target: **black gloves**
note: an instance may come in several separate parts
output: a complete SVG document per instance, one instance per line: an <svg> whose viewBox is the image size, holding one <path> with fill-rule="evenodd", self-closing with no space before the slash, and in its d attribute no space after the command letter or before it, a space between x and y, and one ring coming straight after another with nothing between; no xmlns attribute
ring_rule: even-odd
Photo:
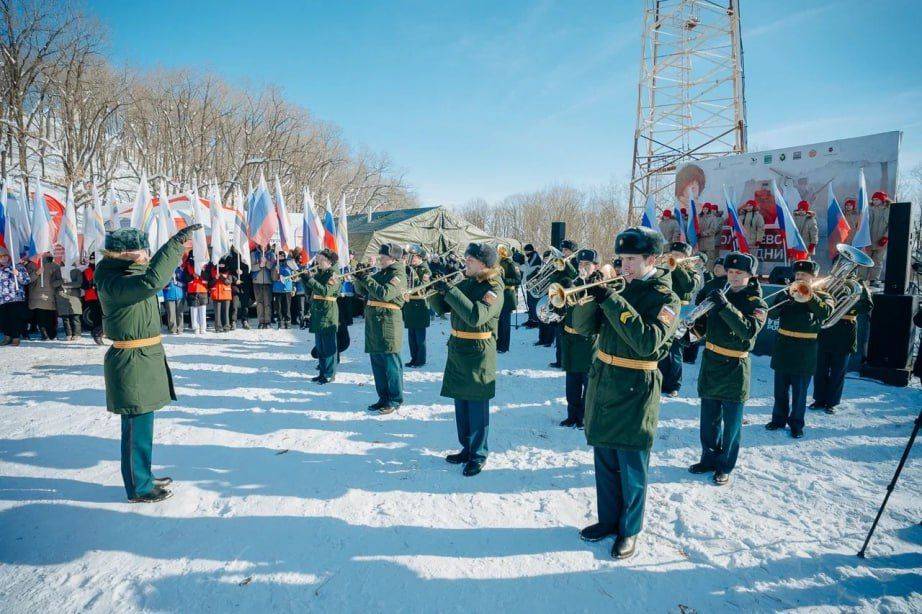
<svg viewBox="0 0 922 614"><path fill-rule="evenodd" d="M435 290L441 294L445 294L450 287L446 280L440 280L435 282L433 286Z"/></svg>
<svg viewBox="0 0 922 614"><path fill-rule="evenodd" d="M369 269L368 268L365 268L358 270L354 273L353 272L353 277L360 280L366 278L368 274Z"/></svg>
<svg viewBox="0 0 922 614"><path fill-rule="evenodd" d="M719 311L729 305L729 303L725 295L722 291L714 289L708 294L707 299L713 303L715 312Z"/></svg>
<svg viewBox="0 0 922 614"><path fill-rule="evenodd" d="M593 297L597 302L601 303L608 299L611 296L612 292L610 288L603 284L588 288L586 291L589 295Z"/></svg>
<svg viewBox="0 0 922 614"><path fill-rule="evenodd" d="M194 231L198 230L203 228L203 225L199 223L189 225L175 233L174 237L181 242L184 243L191 237Z"/></svg>

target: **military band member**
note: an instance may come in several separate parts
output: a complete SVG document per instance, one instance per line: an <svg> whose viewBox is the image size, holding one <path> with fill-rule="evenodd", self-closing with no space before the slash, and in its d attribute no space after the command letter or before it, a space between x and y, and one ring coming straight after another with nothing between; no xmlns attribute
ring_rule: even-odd
<svg viewBox="0 0 922 614"><path fill-rule="evenodd" d="M319 366L319 373L311 380L322 385L331 382L335 377L338 350L337 341L337 333L339 322L339 306L337 301L341 287L340 278L336 275L334 266L338 261L338 253L328 248L318 252L315 261L318 271L314 276L302 276L306 292L310 299L310 330L315 336L315 345Z"/></svg>
<svg viewBox="0 0 922 614"><path fill-rule="evenodd" d="M578 277L579 273L572 257L579 249L577 241L566 239L561 242L561 252L564 259L564 269L553 274L551 280L552 283L559 283L566 286L570 284ZM561 347L560 343L563 330L561 322L555 322L548 325L551 326L555 349L555 360L549 366L555 368L562 368L561 361Z"/></svg>
<svg viewBox="0 0 922 614"><path fill-rule="evenodd" d="M599 522L580 530L581 539L597 541L611 535L617 536L611 555L615 558L626 558L634 555L637 535L642 530L650 449L653 444L659 414L661 378L657 363L667 351L678 324L679 300L671 289L670 274L655 266L656 256L662 252L663 239L661 234L649 228L629 228L616 237L615 250L622 260L622 274L627 284L620 294L613 293L609 287L599 286L588 290L599 304L602 314L596 354L590 373L586 399L585 432L587 441L594 449Z"/></svg>
<svg viewBox="0 0 922 614"><path fill-rule="evenodd" d="M365 324L365 351L369 354L377 393L379 398L377 402L369 406L368 410L384 415L394 412L403 403L403 366L400 354L401 350L404 324L401 310L407 290L405 265L401 261L403 249L396 243L385 243L380 246L377 258L378 271L371 275L365 270L358 270L355 274L356 286L367 298L364 312Z"/></svg>
<svg viewBox="0 0 922 614"><path fill-rule="evenodd" d="M756 269L756 259L748 254L733 252L725 257L725 266L729 286L725 289L711 289L705 298L715 305L695 326L702 331L706 343L698 380L698 392L701 399L700 434L702 449L700 461L689 468L690 472L696 474L713 472L713 481L718 485L728 484L738 456L744 405L749 396L751 369L749 354L767 317L767 307L761 297L761 289L757 279L753 275Z"/></svg>
<svg viewBox="0 0 922 614"><path fill-rule="evenodd" d="M426 299L419 294L413 295L412 288L427 283L431 278L431 271L426 261L426 253L420 245L411 245L409 249L408 266L408 288L410 292L408 299L403 307L403 315L410 353L410 360L405 366L412 367L423 367L427 361L426 333L431 321L430 310Z"/></svg>
<svg viewBox="0 0 922 614"><path fill-rule="evenodd" d="M508 351L510 346L511 326L511 316L517 305L518 288L521 283L521 274L518 268L511 258L511 254L507 246L501 245L497 248L500 259L499 265L502 270L502 280L504 285L503 302L503 308L500 314L497 342L497 353L504 353Z"/></svg>
<svg viewBox="0 0 922 614"><path fill-rule="evenodd" d="M185 241L202 225L193 224L179 231L150 258L148 234L135 229L125 228L106 233L104 257L97 265L94 278L102 312L105 335L114 342L105 354L104 374L107 410L121 416L121 470L128 499L132 502L158 502L170 497L171 493L166 487L173 481L168 477L154 478L151 471L154 412L176 399L172 380L161 341L161 322L157 294L167 283L179 263Z"/></svg>
<svg viewBox="0 0 922 614"><path fill-rule="evenodd" d="M659 368L663 376L662 383L663 394L672 397L677 397L681 387L683 370L682 365L682 354L683 340L677 339L672 341L668 354L659 362ZM700 273L688 265L680 264L673 269L671 273L672 290L678 297L682 305L688 305L696 288L702 285ZM678 259L689 257L692 253L691 246L678 240L670 245L670 254Z"/></svg>
<svg viewBox="0 0 922 614"><path fill-rule="evenodd" d="M585 396L600 317L599 304L594 300L589 300L582 303L566 307L563 323L563 331L561 339L561 363L566 375L565 379L567 407L567 416L559 426L583 428L584 424ZM597 252L591 249L581 249L577 253L579 276L573 284L577 286L602 280L602 273L599 269L599 258Z"/></svg>
<svg viewBox="0 0 922 614"><path fill-rule="evenodd" d="M866 286L862 283L862 295L858 301L837 323L826 329L821 329L818 339L818 347L816 369L814 377L813 400L809 409L824 410L828 414L834 414L841 399L848 362L851 355L858 351L857 332L858 315L869 314L872 310L872 302L870 294Z"/></svg>
<svg viewBox="0 0 922 614"><path fill-rule="evenodd" d="M807 390L817 362L818 334L824 321L831 315L834 304L830 296L821 291L814 291L811 298L804 302L795 301L785 292L777 295L768 301L769 317L780 320L772 356L771 367L774 371L774 404L772 418L765 428L773 431L789 426L791 437L799 438L803 437ZM816 261L800 260L793 263L795 281L813 283L819 270Z"/></svg>
<svg viewBox="0 0 922 614"><path fill-rule="evenodd" d="M440 395L454 399L457 434L462 450L445 458L451 464L464 464L463 475L469 477L479 474L488 456L489 400L495 396L496 342L499 316L503 305L503 282L496 249L485 243L471 243L465 253L464 280L450 287L444 280L435 285L438 292L431 300L433 307L439 315L450 311L451 336L448 341L448 350L442 386Z"/></svg>

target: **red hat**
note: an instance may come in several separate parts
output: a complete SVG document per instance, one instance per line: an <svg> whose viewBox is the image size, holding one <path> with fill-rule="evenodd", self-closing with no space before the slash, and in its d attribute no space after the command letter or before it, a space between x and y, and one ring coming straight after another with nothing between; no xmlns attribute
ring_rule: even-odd
<svg viewBox="0 0 922 614"><path fill-rule="evenodd" d="M890 202L890 199L886 192L879 191L872 194L872 200L880 200L886 202Z"/></svg>
<svg viewBox="0 0 922 614"><path fill-rule="evenodd" d="M805 200L801 200L797 205L797 209L800 211L809 211L810 207L810 206L809 202Z"/></svg>
<svg viewBox="0 0 922 614"><path fill-rule="evenodd" d="M662 216L662 217L666 218L670 218L672 217L672 213L671 210L667 209L663 211Z"/></svg>
<svg viewBox="0 0 922 614"><path fill-rule="evenodd" d="M746 201L745 206L748 206L757 207L758 205L756 201L752 199Z"/></svg>
<svg viewBox="0 0 922 614"><path fill-rule="evenodd" d="M687 217L688 213L687 212L687 208L682 207L681 210L682 215Z"/></svg>
<svg viewBox="0 0 922 614"><path fill-rule="evenodd" d="M708 209L716 210L717 208L716 206L709 202L705 202L703 205L703 210L710 210Z"/></svg>

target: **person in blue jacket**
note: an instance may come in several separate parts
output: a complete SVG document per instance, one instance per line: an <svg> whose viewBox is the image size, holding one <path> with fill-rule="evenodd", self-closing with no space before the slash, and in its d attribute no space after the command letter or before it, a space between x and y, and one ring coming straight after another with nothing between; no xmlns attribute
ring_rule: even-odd
<svg viewBox="0 0 922 614"><path fill-rule="evenodd" d="M290 329L291 317L290 308L293 291L292 275L296 272L296 263L289 259L284 251L279 251L275 267L272 272L273 284L272 283L273 306L277 319L277 329Z"/></svg>
<svg viewBox="0 0 922 614"><path fill-rule="evenodd" d="M182 271L178 266L168 284L163 289L163 300L167 323L167 329L170 334L181 334L183 329L183 301L185 297L185 290L182 281Z"/></svg>

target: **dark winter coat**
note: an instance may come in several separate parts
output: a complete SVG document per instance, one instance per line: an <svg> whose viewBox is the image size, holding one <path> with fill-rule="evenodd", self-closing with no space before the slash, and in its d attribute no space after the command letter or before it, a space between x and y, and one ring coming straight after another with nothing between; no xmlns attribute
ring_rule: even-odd
<svg viewBox="0 0 922 614"><path fill-rule="evenodd" d="M311 300L310 307L310 332L317 333L337 328L339 324L339 307L336 299L341 288L341 283L338 277L334 277L335 273L333 267L319 271L316 275L309 277L302 277L306 292Z"/></svg>
<svg viewBox="0 0 922 614"><path fill-rule="evenodd" d="M834 304L829 294L817 291L809 301L801 303L789 299L785 304L771 311L769 317L780 320L771 360L771 369L781 372L805 376L811 376L815 373L818 343L818 336L822 324L832 311ZM785 291L769 300L769 307L787 299L789 295ZM787 335L780 331L790 331L799 337Z"/></svg>
<svg viewBox="0 0 922 614"><path fill-rule="evenodd" d="M422 263L415 267L409 267L411 276L408 282L408 286L410 294L407 301L403 306L403 316L406 329L422 329L427 328L431 323L431 318L429 306L425 298L414 298L412 292L412 288L422 284L430 280L431 276L431 271L426 263Z"/></svg>
<svg viewBox="0 0 922 614"><path fill-rule="evenodd" d="M366 296L368 301L365 310L365 353L400 353L402 346L404 324L401 307L405 301L404 296L407 291L405 265L401 262L395 262L370 276L356 279L356 288ZM371 304L375 302L394 306L394 308Z"/></svg>

